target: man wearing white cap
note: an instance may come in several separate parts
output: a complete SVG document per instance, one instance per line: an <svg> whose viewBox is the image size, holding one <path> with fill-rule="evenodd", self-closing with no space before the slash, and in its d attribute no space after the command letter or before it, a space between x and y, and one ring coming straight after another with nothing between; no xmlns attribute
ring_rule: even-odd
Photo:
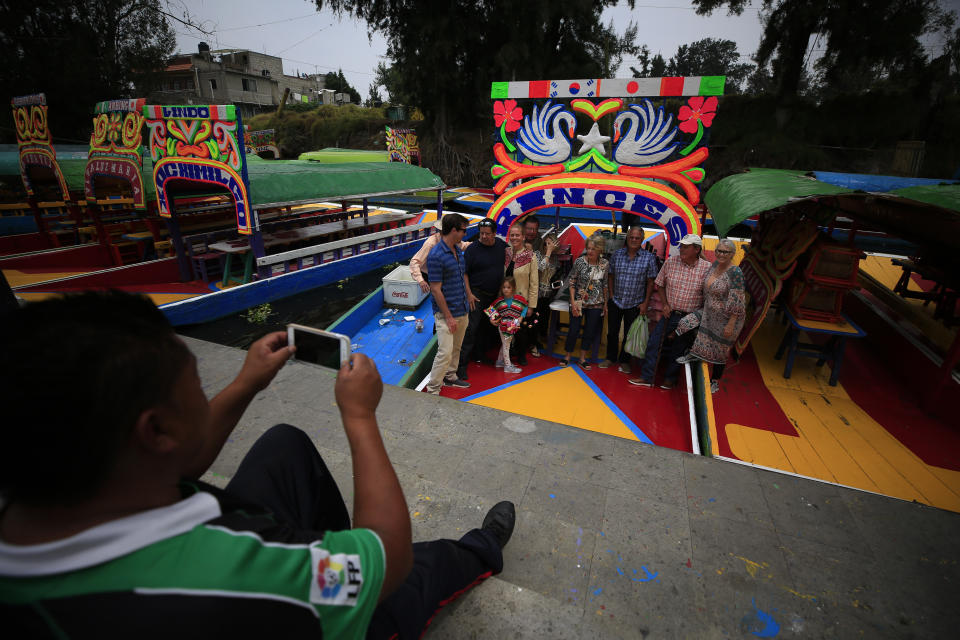
<svg viewBox="0 0 960 640"><path fill-rule="evenodd" d="M666 260L655 281L663 300L663 317L650 333L643 366L639 378L629 379L630 384L648 387L653 386L660 347L664 341L664 333L673 340L668 341L666 359L667 365L660 388L671 389L676 383L680 368L675 359L683 353L687 345L695 336L695 332L689 332L680 337L673 336L680 319L703 306L703 285L712 264L701 258L702 240L697 234L687 234L679 242L679 253Z"/></svg>

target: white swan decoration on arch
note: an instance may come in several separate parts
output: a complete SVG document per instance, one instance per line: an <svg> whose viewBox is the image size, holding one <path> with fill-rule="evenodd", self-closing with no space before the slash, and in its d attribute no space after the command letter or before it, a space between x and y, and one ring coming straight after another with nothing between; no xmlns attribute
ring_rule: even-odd
<svg viewBox="0 0 960 640"><path fill-rule="evenodd" d="M549 100L541 110L535 105L531 114L526 117L517 137L516 143L523 155L533 161L545 164L563 163L570 158L572 149L571 143L576 127L576 119L573 113L564 109L562 104L554 104ZM567 124L566 131L561 127L562 122Z"/></svg>
<svg viewBox="0 0 960 640"><path fill-rule="evenodd" d="M650 100L644 99L641 104L631 104L628 111L621 112L614 121L614 138L615 146L613 152L614 160L623 165L638 166L651 166L662 162L671 155L681 142L673 140L677 134L677 127L673 126L673 115L664 117L664 107L655 108Z"/></svg>

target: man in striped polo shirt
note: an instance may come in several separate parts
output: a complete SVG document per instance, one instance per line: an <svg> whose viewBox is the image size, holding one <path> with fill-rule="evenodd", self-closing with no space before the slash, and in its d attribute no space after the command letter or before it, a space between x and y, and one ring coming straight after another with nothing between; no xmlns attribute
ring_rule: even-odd
<svg viewBox="0 0 960 640"><path fill-rule="evenodd" d="M383 385L372 361L358 353L339 370L334 391L351 451L355 494L353 528L337 486L306 433L288 425L275 425L255 442L224 491L197 480L210 466L255 394L266 387L293 352L283 332L272 333L253 344L236 379L208 402L198 376L195 358L149 299L119 293L87 294L29 304L0 318L0 403L6 414L0 430L0 618L9 637L97 638L254 637L418 638L440 605L502 568L502 548L512 534L513 505L502 501L488 513L483 525L459 539L410 544L410 522L403 494L380 438L375 413Z"/></svg>

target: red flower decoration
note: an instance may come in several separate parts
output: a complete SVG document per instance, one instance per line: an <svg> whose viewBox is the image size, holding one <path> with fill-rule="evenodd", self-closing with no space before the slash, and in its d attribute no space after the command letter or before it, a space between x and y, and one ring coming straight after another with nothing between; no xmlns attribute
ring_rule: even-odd
<svg viewBox="0 0 960 640"><path fill-rule="evenodd" d="M522 109L518 107L515 100L509 100L499 101L494 102L493 108L495 124L498 128L505 123L505 128L507 132L513 132L520 128L523 116Z"/></svg>
<svg viewBox="0 0 960 640"><path fill-rule="evenodd" d="M711 127L713 119L716 113L718 102L716 97L712 96L705 99L699 96L690 98L688 102L689 106L684 105L679 108L678 119L682 121L679 125L680 131L687 133L696 133L698 129L698 123L702 122L704 127Z"/></svg>

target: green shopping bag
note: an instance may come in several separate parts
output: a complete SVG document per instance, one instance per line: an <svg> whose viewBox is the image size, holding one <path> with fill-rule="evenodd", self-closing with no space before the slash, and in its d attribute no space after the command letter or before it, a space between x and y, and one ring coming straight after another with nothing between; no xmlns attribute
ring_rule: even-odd
<svg viewBox="0 0 960 640"><path fill-rule="evenodd" d="M639 315L629 328L626 338L624 346L625 351L635 357L640 358L644 358L649 335L649 325L647 315Z"/></svg>

